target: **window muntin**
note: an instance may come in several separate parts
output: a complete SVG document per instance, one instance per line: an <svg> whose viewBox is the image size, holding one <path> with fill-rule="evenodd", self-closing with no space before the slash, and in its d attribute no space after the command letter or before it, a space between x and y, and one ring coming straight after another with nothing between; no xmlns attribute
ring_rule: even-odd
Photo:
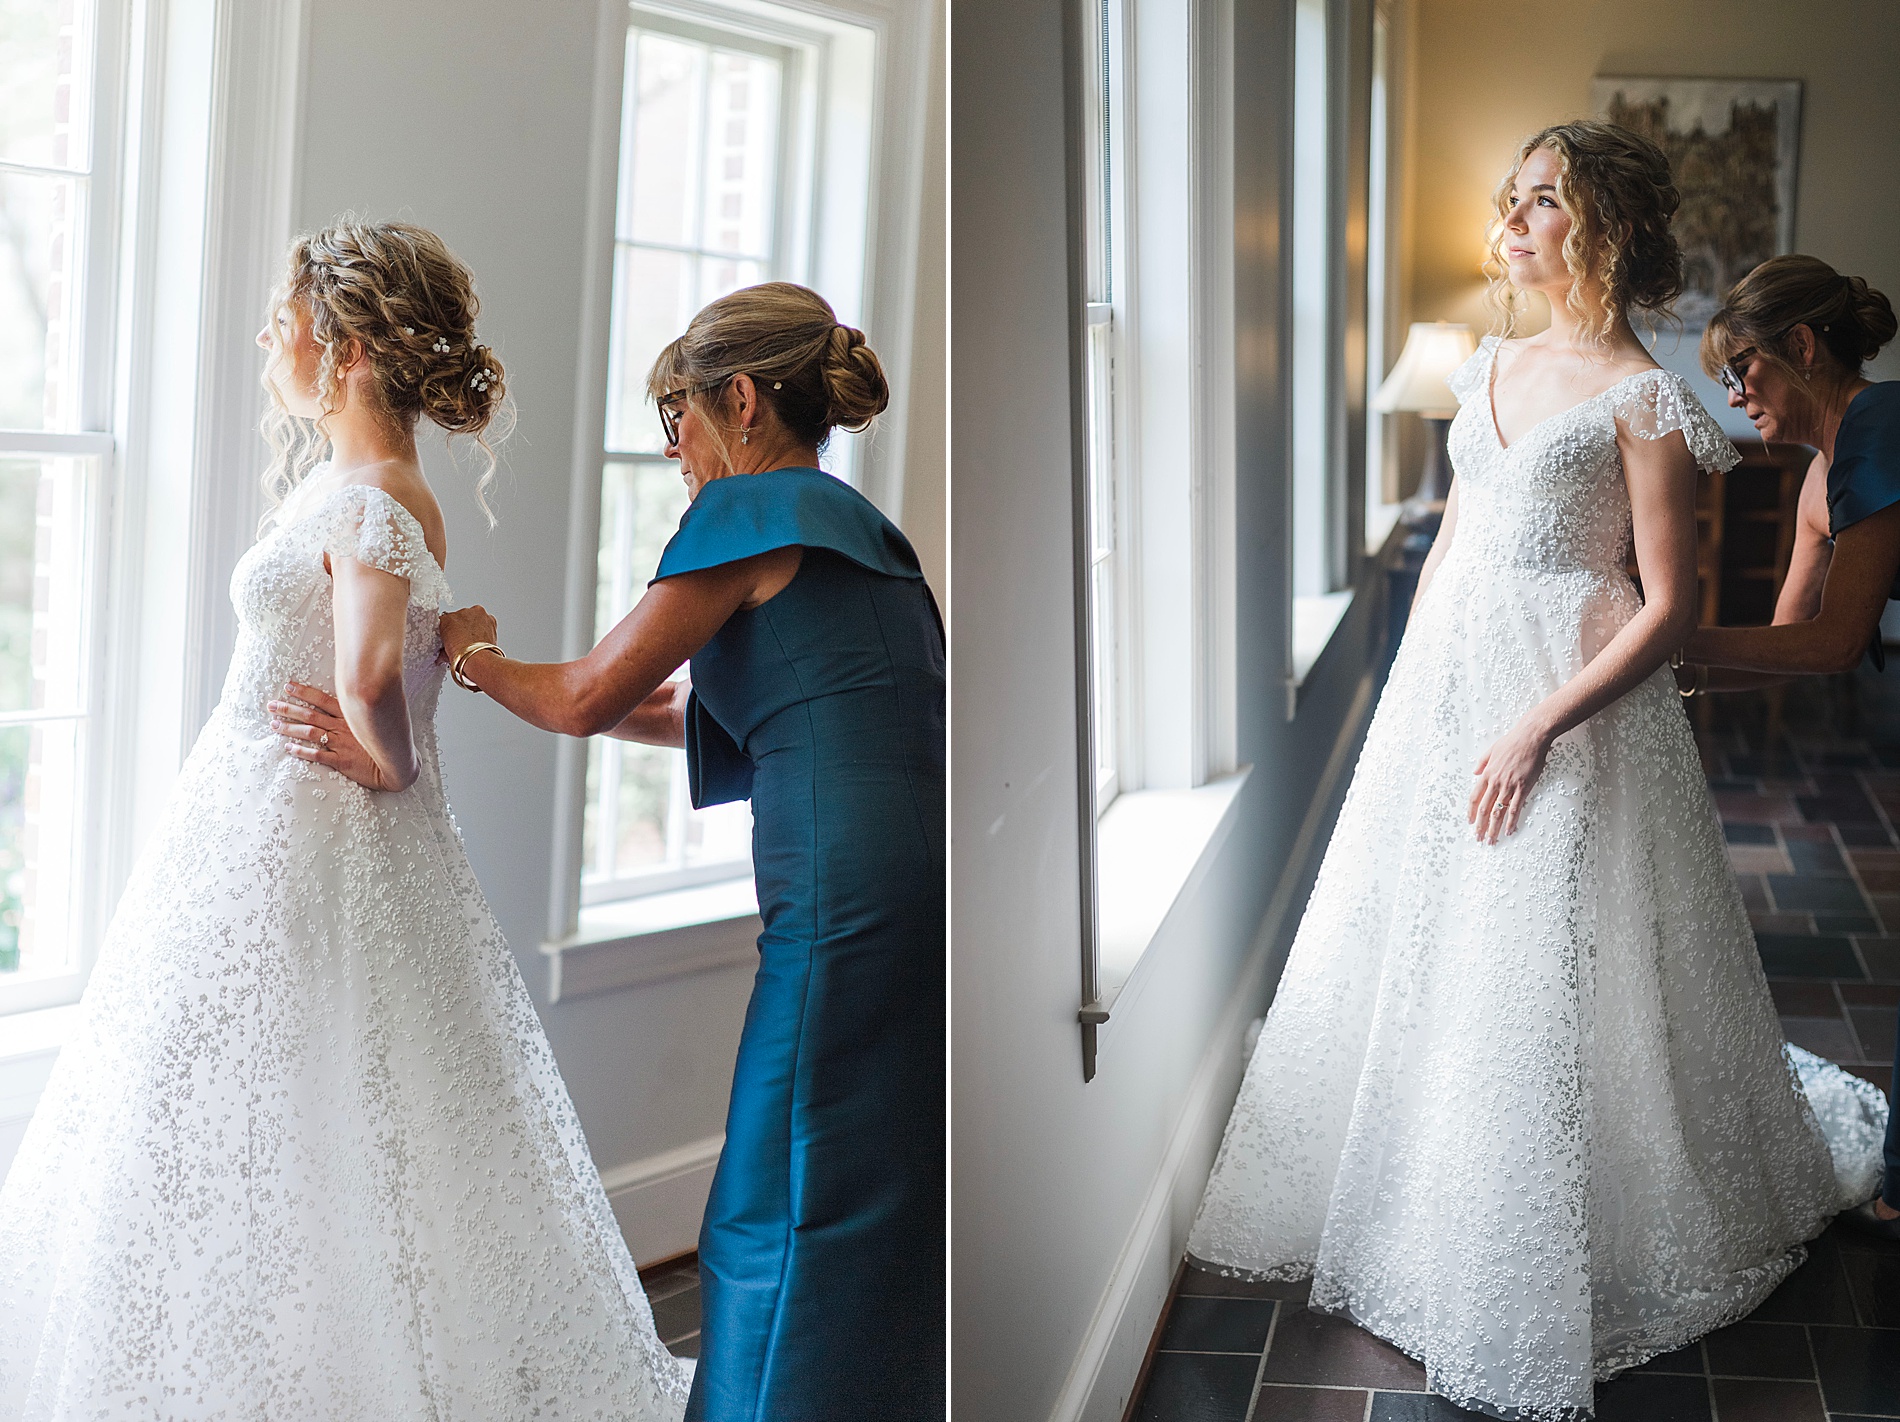
<svg viewBox="0 0 1900 1422"><path fill-rule="evenodd" d="M0 0L0 1012L46 1005L76 996L81 983L83 838L97 720L90 708L96 607L105 584L95 557L106 437L83 430L84 411L99 404L111 353L88 345L86 317L92 273L111 268L94 253L93 215L98 205L95 14L91 4Z"/></svg>

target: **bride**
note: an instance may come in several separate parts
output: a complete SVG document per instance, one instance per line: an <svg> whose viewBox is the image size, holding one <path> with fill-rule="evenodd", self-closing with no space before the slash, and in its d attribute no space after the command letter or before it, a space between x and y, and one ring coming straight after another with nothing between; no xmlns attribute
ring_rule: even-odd
<svg viewBox="0 0 1900 1422"><path fill-rule="evenodd" d="M415 456L418 417L479 440L502 403L500 363L475 337L471 275L432 233L412 226L344 223L296 242L263 334L277 410L279 505L232 580L242 627L221 701L180 773L166 816L130 879L82 1003L83 1029L63 1051L0 1196L0 1420L50 1422L101 1417L202 1422L500 1422L504 1418L676 1420L684 1410L691 1368L667 1355L532 1005L477 885L444 798L433 720L442 676L436 618L446 599L443 520ZM383 789L366 790L288 746L265 708L292 681L335 688L352 729L375 758ZM331 459L304 474L322 441Z"/></svg>
<svg viewBox="0 0 1900 1422"><path fill-rule="evenodd" d="M1498 193L1492 271L1507 313L1523 290L1549 298L1550 328L1525 340L1490 339L1449 381L1462 406L1449 436L1457 476L1402 645L1223 1141L1188 1245L1191 1256L1226 1274L1311 1281L1310 1308L1351 1319L1423 1361L1433 1391L1494 1416L1539 1421L1588 1417L1595 1383L1746 1315L1804 1260L1803 1243L1875 1189L1885 1105L1873 1087L1784 1044L1691 735L1665 661L1696 624L1696 469L1727 469L1738 457L1682 379L1657 367L1630 328L1629 308L1665 309L1681 288L1667 160L1648 141L1604 123L1549 128L1525 142ZM1633 541L1642 595L1623 571Z"/></svg>

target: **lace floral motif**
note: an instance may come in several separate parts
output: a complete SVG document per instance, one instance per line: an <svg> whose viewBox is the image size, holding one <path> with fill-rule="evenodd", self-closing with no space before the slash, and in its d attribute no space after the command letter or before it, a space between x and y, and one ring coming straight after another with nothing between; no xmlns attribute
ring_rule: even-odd
<svg viewBox="0 0 1900 1422"><path fill-rule="evenodd" d="M243 558L232 583L242 625L223 699L181 771L171 802L116 911L82 1006L82 1029L62 1053L0 1197L0 1417L10 1422L175 1422L491 1422L526 1418L672 1422L683 1414L691 1369L667 1355L532 1004L473 875L443 793L434 720L442 679L435 620L449 590L412 517L381 491L354 487L314 493ZM281 752L262 707L290 678L333 687L335 648L325 552L354 556L412 581L403 662L422 774L403 794L376 794Z"/></svg>
<svg viewBox="0 0 1900 1422"><path fill-rule="evenodd" d="M1724 467L1734 452L1676 377L1646 372L1499 445L1485 392L1492 341L1449 381L1465 402L1449 433L1461 504L1454 539L1409 624L1223 1141L1188 1247L1195 1257L1232 1274L1312 1280L1311 1307L1352 1318L1424 1361L1431 1388L1464 1405L1531 1422L1572 1422L1589 1414L1595 1382L1746 1315L1792 1270L1833 1212L1872 1193L1886 1104L1871 1086L1784 1045L1687 721L1666 667L1557 743L1517 831L1495 847L1478 843L1464 817L1477 759L1529 709L1579 673L1641 606L1624 569L1631 522L1616 421L1644 438L1681 428L1704 467Z"/></svg>

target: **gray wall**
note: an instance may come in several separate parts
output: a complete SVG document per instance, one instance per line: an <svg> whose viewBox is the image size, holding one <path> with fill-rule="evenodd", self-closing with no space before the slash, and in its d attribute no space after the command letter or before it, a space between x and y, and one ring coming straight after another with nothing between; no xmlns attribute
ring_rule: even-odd
<svg viewBox="0 0 1900 1422"><path fill-rule="evenodd" d="M1148 986L1105 1030L1097 1079L1082 1083L1078 1048L1078 919L1062 22L1057 0L957 0L951 59L953 493L952 925L954 1393L957 1417L993 1422L1049 1418L1153 1189L1173 1190L1167 1232L1177 1253L1240 1074L1239 1040L1216 1040L1218 1025L1241 1023L1264 1006L1264 994L1228 1012L1268 905L1370 657L1370 617L1358 606L1311 678L1297 721L1285 720L1285 408L1279 246L1290 20L1289 0L1254 0L1236 7L1236 84L1239 760L1255 764L1234 830L1195 893L1164 926ZM1161 1172L1195 1075L1211 1052L1219 1079L1174 1188ZM1096 1396L1087 1415L1119 1418L1118 1397ZM1155 1313L1128 1326L1144 1345Z"/></svg>
<svg viewBox="0 0 1900 1422"><path fill-rule="evenodd" d="M349 209L376 219L405 218L437 230L475 272L483 306L481 328L504 362L520 418L493 501L501 523L489 533L472 498L473 461L452 466L435 443L423 455L449 524L449 576L459 605L479 601L499 618L502 642L519 658L554 659L560 651L579 344L597 7L592 0L568 0L526 7L495 0L311 0L296 225L312 228ZM732 969L546 1006L547 970L540 949L550 902L556 740L451 686L442 701L443 753L450 794L477 873L535 996L599 1165L610 1168L688 1144L720 1131L750 969ZM938 466L919 475L925 489L905 518L922 541L942 545L941 423L932 439L925 405L911 424L907 445L923 460L937 450ZM922 243L921 264L941 284L941 230Z"/></svg>

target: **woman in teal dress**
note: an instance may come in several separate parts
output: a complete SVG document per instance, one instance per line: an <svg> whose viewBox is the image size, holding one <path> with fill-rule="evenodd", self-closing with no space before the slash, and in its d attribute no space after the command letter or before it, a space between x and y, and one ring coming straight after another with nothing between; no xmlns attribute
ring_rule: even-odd
<svg viewBox="0 0 1900 1422"><path fill-rule="evenodd" d="M1890 598L1900 598L1900 382L1870 382L1862 369L1897 332L1895 313L1885 295L1809 255L1773 257L1742 278L1710 321L1701 345L1702 364L1727 388L1729 406L1744 411L1764 440L1808 445L1816 450L1799 495L1794 545L1771 626L1748 628L1701 627L1685 644L1677 681L1685 695L1759 687L1797 675L1851 671L1867 655L1884 667L1880 622ZM1882 1192L1843 1217L1873 1234L1900 1240L1900 1113L1889 1113ZM1897 1034L1893 1077L1900 1084L1900 1038Z"/></svg>
<svg viewBox="0 0 1900 1422"><path fill-rule="evenodd" d="M944 1417L945 671L942 623L909 542L865 498L818 468L819 450L833 426L863 428L889 398L877 357L816 293L785 282L744 289L709 305L657 360L649 384L693 499L642 601L585 658L562 664L523 664L500 653L495 622L479 607L445 615L441 635L456 679L539 727L576 736L603 734L686 749L694 805L751 799L761 935L759 966L741 1037L725 1137L701 1233L702 1352L686 1417L704 1422L917 1422ZM666 679L690 657L691 682Z"/></svg>

